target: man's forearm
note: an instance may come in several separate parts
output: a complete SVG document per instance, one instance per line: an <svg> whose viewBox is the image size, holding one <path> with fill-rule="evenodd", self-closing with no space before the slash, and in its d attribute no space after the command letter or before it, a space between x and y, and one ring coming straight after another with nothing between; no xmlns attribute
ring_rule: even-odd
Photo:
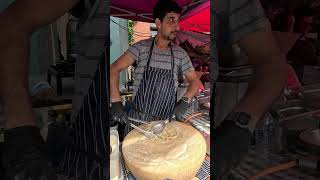
<svg viewBox="0 0 320 180"><path fill-rule="evenodd" d="M199 79L195 79L191 81L190 80L188 88L186 92L183 96L184 97L186 97L191 100L198 92L200 83L201 83Z"/></svg>
<svg viewBox="0 0 320 180"><path fill-rule="evenodd" d="M75 5L80 0L15 0L2 14L11 18L11 19L15 24L19 25L20 30L31 33L39 28L43 27L45 25L49 24L53 22L63 15Z"/></svg>
<svg viewBox="0 0 320 180"><path fill-rule="evenodd" d="M3 28L0 30L0 34L1 39L0 44L0 58L1 62L0 69L0 83L1 81L0 91L1 103L3 107L4 111L4 115L6 119L6 128L12 128L24 125L35 125L34 115L32 111L32 107L31 100L28 94L28 74L27 72L29 52L29 34L24 32L18 31L14 29L8 28Z"/></svg>
<svg viewBox="0 0 320 180"><path fill-rule="evenodd" d="M114 70L111 66L110 71L110 89L111 101L114 102L121 101L121 98L119 90L119 80L120 72L116 70Z"/></svg>
<svg viewBox="0 0 320 180"><path fill-rule="evenodd" d="M27 125L35 125L34 115L32 109L31 99L28 90L28 83L29 49L30 43L29 41L31 33L38 28L51 22L61 16L77 2L77 0L16 0L5 10L0 15L0 62L0 80L1 84L0 89L0 98L4 111L6 122L6 128L12 128Z"/></svg>
<svg viewBox="0 0 320 180"><path fill-rule="evenodd" d="M288 68L284 55L279 55L272 57L264 62L267 63L257 65L254 69L254 73L252 81L250 82L246 93L240 102L235 109L237 111L247 112L248 113L255 116L259 120L263 114L267 111L270 106L274 101L281 93L286 83Z"/></svg>

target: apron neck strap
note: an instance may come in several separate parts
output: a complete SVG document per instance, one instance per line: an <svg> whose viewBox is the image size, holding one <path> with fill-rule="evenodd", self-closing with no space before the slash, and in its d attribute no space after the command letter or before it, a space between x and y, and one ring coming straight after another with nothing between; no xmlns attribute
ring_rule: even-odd
<svg viewBox="0 0 320 180"><path fill-rule="evenodd" d="M154 46L155 42L155 38L153 38L151 46L149 52L147 63L146 70L150 69L149 68L150 61L151 59Z"/></svg>
<svg viewBox="0 0 320 180"><path fill-rule="evenodd" d="M149 68L151 59L154 46L155 42L155 38L153 38L151 46L149 52L147 63L146 70L150 69ZM171 64L172 70L172 74L175 74L173 73L174 71L174 57L172 48L171 44L171 40L169 43L169 46L171 54L171 60L172 58Z"/></svg>

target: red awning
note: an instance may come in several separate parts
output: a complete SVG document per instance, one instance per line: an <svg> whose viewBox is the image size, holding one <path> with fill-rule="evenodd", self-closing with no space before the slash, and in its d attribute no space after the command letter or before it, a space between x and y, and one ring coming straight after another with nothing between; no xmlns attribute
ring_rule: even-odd
<svg viewBox="0 0 320 180"><path fill-rule="evenodd" d="M181 30L187 31L206 32L210 33L210 1L208 1L193 9L189 12L187 14L183 15L182 19L180 23Z"/></svg>
<svg viewBox="0 0 320 180"><path fill-rule="evenodd" d="M111 16L120 17L125 19L129 19L138 21L147 22L153 22L152 12L154 7L158 0L111 0L111 7L110 5ZM193 0L176 0L177 3L182 7L184 7L192 3Z"/></svg>
<svg viewBox="0 0 320 180"><path fill-rule="evenodd" d="M110 13L111 16L123 18L137 21L148 22L152 23L153 21L152 12L154 7L158 0L111 0ZM175 0L184 9L186 13L185 15L187 18L182 17L183 21L181 25L182 25L183 29L193 30L196 28L190 28L190 26L198 27L205 32L210 32L210 4L209 0ZM201 13L201 16L195 16L195 13L192 11L195 10L199 13ZM208 11L203 5L200 5L204 3L209 5ZM207 14L203 14L202 10L209 13ZM209 17L203 17L207 15Z"/></svg>

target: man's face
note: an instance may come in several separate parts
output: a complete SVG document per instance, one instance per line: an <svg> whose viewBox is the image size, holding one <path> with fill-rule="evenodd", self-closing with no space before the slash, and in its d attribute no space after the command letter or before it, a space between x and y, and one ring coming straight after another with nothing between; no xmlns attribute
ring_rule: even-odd
<svg viewBox="0 0 320 180"><path fill-rule="evenodd" d="M167 13L167 14L164 18L162 22L158 19L156 21L156 27L157 25L159 35L160 35L165 39L170 40L174 40L176 37L177 33L180 29L179 24L180 18L180 14L175 13L173 12L169 12L171 13Z"/></svg>

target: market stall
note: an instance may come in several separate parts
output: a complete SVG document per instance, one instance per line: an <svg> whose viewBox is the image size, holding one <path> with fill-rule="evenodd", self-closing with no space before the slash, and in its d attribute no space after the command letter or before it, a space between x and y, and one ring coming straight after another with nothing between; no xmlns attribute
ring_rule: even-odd
<svg viewBox="0 0 320 180"><path fill-rule="evenodd" d="M181 31L177 34L176 43L186 51L190 58L196 71L199 75L202 84L209 88L210 79L209 76L209 69L211 60L210 53L211 42L210 39L210 34L206 34L197 32L189 31Z"/></svg>
<svg viewBox="0 0 320 180"><path fill-rule="evenodd" d="M197 179L210 179L210 133L209 108L210 94L209 85L206 89L203 85L202 91L193 100L183 123L177 123L177 127L172 129L170 123L166 125L162 133L156 136L161 139L150 139L155 142L148 145L145 141L151 141L140 134L137 130L133 130L125 137L123 141L119 140L119 135L116 128L111 128L111 138L113 146L112 150L110 167L120 167L115 169L111 169L111 179L118 175L125 179L136 179L142 176L151 177L155 175L159 177L163 175L177 177L177 171L187 178L191 175ZM208 0L188 1L177 0L178 4L183 7L184 11L182 16L180 25L182 30L177 36L177 44L184 48L192 60L194 66L199 70L198 74L202 79L203 82L208 82L209 66L209 57L210 39L207 33L211 31L209 27L210 14L208 12L205 22L198 23L194 18L204 9L210 9L210 3ZM111 16L119 17L137 21L152 22L152 10L157 0L151 1L138 1L111 1ZM137 146L138 149L136 153L130 153L133 147L135 147L135 143L131 143L137 138L141 138L141 146ZM178 153L181 161L181 167L173 165L171 161L178 161ZM191 147L194 142L202 142L198 147L193 149ZM181 78L179 88L184 88L187 86ZM187 163L191 159L187 157L184 161L182 156L199 157ZM145 167L141 161L154 162ZM190 149L184 152L183 147L189 143ZM187 134L182 133L179 129L189 129ZM158 160L167 157L171 157L171 160L163 161ZM160 141L165 144L157 145L156 141ZM168 165L159 169L166 161ZM199 27L197 30L190 28L191 26L195 27ZM139 126L145 130L149 127ZM169 133L177 133L176 137ZM163 169L171 167L171 170L163 170ZM159 167L152 165L157 162ZM199 136L199 140L193 139ZM169 140L166 144L164 139ZM168 149L165 145L172 147ZM167 152L163 153L165 147ZM157 156L152 156L152 154L158 154ZM144 160L140 161L142 156ZM194 132L197 136L192 135Z"/></svg>

